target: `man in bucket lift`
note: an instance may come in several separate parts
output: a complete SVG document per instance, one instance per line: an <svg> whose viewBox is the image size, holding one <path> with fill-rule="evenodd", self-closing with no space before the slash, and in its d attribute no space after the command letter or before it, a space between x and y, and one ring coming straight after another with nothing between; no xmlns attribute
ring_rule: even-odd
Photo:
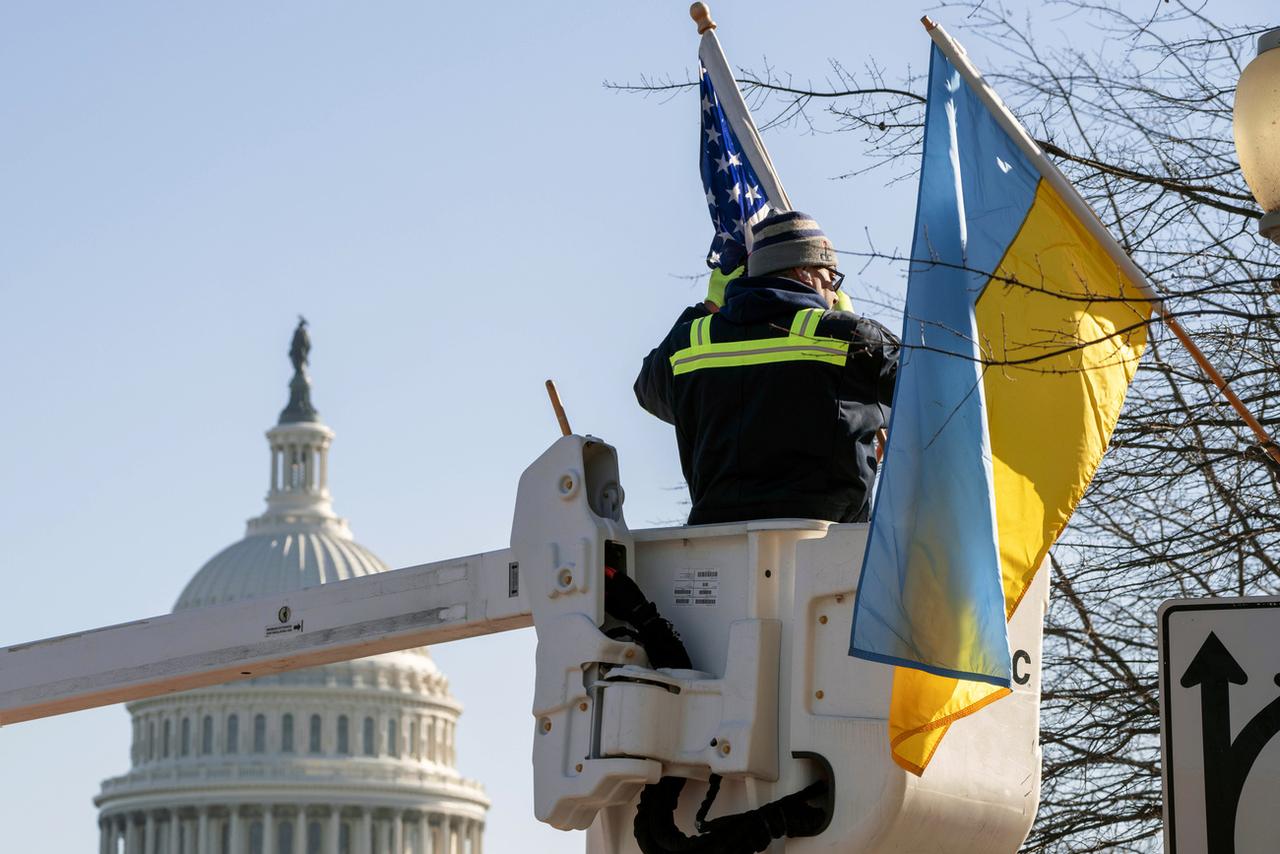
<svg viewBox="0 0 1280 854"><path fill-rule="evenodd" d="M693 499L689 525L785 517L813 518L839 522L866 521L877 462L876 441L886 422L896 377L899 343L882 325L849 311L834 310L843 278L830 242L811 216L794 211L770 215L754 226L745 276L728 282L720 310L701 305L687 308L665 339L647 356L633 389L647 411L675 426L681 465Z"/></svg>

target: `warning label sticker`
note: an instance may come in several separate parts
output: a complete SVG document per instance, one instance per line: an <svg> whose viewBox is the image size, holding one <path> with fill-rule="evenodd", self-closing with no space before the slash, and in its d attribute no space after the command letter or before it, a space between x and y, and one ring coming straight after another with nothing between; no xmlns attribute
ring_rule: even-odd
<svg viewBox="0 0 1280 854"><path fill-rule="evenodd" d="M265 629L265 637L269 638L283 635L292 634L296 632L303 632L304 622L300 620L295 623L280 625L267 626Z"/></svg>
<svg viewBox="0 0 1280 854"><path fill-rule="evenodd" d="M677 571L673 584L673 604L677 606L718 606L719 588L719 570L707 568L688 568Z"/></svg>

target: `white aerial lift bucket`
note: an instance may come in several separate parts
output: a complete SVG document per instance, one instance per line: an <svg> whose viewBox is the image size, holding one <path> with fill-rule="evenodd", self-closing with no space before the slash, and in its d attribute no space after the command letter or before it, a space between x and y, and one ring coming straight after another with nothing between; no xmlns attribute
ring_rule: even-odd
<svg viewBox="0 0 1280 854"><path fill-rule="evenodd" d="M848 656L851 617L868 526L793 519L629 531L622 520L622 492L613 448L588 437L563 437L527 470L521 481L511 544L539 634L534 741L535 806L539 818L561 828L588 828L588 851L596 854L639 852L633 833L639 790L662 776L689 777L681 797L677 823L691 836L710 773L724 778L711 817L753 810L830 775L832 811L829 826L816 836L777 840L771 852L1016 852L1029 830L1038 805L1041 755L1038 737L1042 627L1048 596L1048 573L1041 571L1009 624L1015 681L1013 694L954 724L922 777L907 773L889 758L887 727L893 669ZM696 671L650 670L641 647L602 633L605 552L626 549L625 569L680 633Z"/></svg>

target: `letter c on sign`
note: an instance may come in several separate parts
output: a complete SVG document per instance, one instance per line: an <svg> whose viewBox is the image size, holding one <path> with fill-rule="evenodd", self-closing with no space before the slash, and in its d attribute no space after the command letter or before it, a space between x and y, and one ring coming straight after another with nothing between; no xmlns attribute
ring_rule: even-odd
<svg viewBox="0 0 1280 854"><path fill-rule="evenodd" d="M1026 665L1030 665L1032 660L1029 654L1025 650L1019 649L1013 654L1012 665L1013 681L1022 686L1028 684L1031 678L1031 673L1020 673L1019 666L1020 661L1025 661Z"/></svg>

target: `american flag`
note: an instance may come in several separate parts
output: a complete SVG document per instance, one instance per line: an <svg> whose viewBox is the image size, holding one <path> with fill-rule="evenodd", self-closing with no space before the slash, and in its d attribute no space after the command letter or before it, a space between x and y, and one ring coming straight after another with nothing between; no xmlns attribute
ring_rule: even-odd
<svg viewBox="0 0 1280 854"><path fill-rule="evenodd" d="M701 115L700 166L705 195L713 225L716 230L707 258L708 266L730 272L745 261L750 225L764 218L771 210L770 203L753 166L746 156L729 123L706 68L700 69Z"/></svg>

